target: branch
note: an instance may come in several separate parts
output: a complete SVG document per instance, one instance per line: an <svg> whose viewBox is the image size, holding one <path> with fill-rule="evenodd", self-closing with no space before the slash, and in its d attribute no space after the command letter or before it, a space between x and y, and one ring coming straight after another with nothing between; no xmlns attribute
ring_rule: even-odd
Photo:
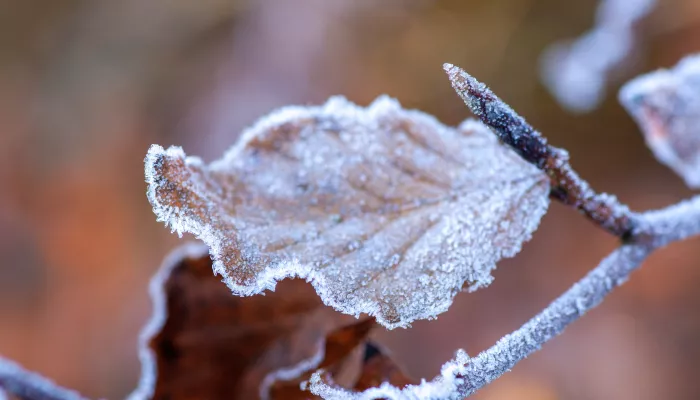
<svg viewBox="0 0 700 400"><path fill-rule="evenodd" d="M693 236L700 235L700 196L696 196L692 198L661 210L649 211L640 215L640 223L633 234L637 242L646 243L656 248L664 246L672 242L682 240Z"/></svg>
<svg viewBox="0 0 700 400"><path fill-rule="evenodd" d="M599 265L552 303L548 307L517 330L499 340L495 345L469 360L465 367L465 371L457 377L463 379L464 384L458 388L460 395L468 396L510 370L515 364L541 348L543 344L563 332L566 327L603 301L606 295L613 289L626 281L631 272L638 268L651 251L651 247L638 244L621 246L603 260Z"/></svg>
<svg viewBox="0 0 700 400"><path fill-rule="evenodd" d="M381 398L402 399L416 399L420 398L449 399L469 396L510 370L520 361L541 348L547 342L563 332L565 328L602 302L612 290L627 281L629 277L653 251L672 242L700 235L700 195L662 210L650 211L637 216L640 222L635 233L635 243L625 244L603 259L600 264L537 315L511 334L505 336L490 348L470 359L462 352L453 360L445 364L440 375L431 381L416 385L409 385L402 389L396 388L388 384L359 393L351 393L323 381L319 372L311 380L311 391L328 399L354 399L361 400Z"/></svg>
<svg viewBox="0 0 700 400"><path fill-rule="evenodd" d="M639 243L625 245L617 249L602 261L597 267L551 304L543 311L514 332L504 337L493 346L470 360L465 366L465 372L457 376L465 382L459 389L461 395L466 396L473 393L512 368L516 363L536 351L545 343L562 332L569 325L591 309L598 305L611 290L625 282L633 271L637 269L651 252L672 242L700 235L700 195L664 209L644 213L639 216L640 224L635 235Z"/></svg>
<svg viewBox="0 0 700 400"><path fill-rule="evenodd" d="M0 391L4 390L8 393L22 400L87 400L77 392L60 387L51 381L35 373L27 371L17 364L9 360L0 357Z"/></svg>
<svg viewBox="0 0 700 400"><path fill-rule="evenodd" d="M450 64L444 64L444 68L448 75L453 87L473 113L485 124L491 128L501 141L510 146L524 159L548 174L551 180L551 192L550 196L578 210L607 231L625 240L630 237L636 224L636 215L613 196L605 193L598 194L570 167L568 152L548 144L546 139L510 107L499 98L487 87L460 68Z"/></svg>

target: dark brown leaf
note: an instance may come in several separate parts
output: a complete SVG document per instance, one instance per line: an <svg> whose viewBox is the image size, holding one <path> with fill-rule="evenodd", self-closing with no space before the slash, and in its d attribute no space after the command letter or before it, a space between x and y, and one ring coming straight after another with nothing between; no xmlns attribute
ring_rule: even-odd
<svg viewBox="0 0 700 400"><path fill-rule="evenodd" d="M357 322L354 318L340 314L322 304L311 287L303 281L293 280L279 285L277 291L263 296L241 298L233 295L212 272L212 263L204 245L188 245L171 255L153 282L151 287L156 309L153 319L142 335L141 356L144 368L139 388L132 394L131 399L252 399L259 398L261 384L267 375L282 368L294 366L318 353L327 335L342 325Z"/></svg>
<svg viewBox="0 0 700 400"><path fill-rule="evenodd" d="M300 384L310 378L317 369L323 369L328 376L337 377L343 368L353 368L348 363L351 354L360 344L364 343L370 331L376 324L371 320L366 320L343 327L329 334L326 339L323 351L316 356L312 362L304 363L294 374L296 378L282 380L278 371L269 383L269 398L275 400L300 399L313 399L317 398L307 391L300 389Z"/></svg>
<svg viewBox="0 0 700 400"><path fill-rule="evenodd" d="M408 377L404 372L388 354L387 351L382 349L375 344L368 342L365 346L365 354L361 373L354 387L355 391L363 391L370 388L379 386L386 381L393 386L400 389L409 384L415 384L416 382Z"/></svg>

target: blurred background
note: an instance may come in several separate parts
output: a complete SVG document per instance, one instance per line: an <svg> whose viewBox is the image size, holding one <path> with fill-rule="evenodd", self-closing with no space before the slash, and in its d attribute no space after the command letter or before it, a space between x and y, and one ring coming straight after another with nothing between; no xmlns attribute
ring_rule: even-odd
<svg viewBox="0 0 700 400"><path fill-rule="evenodd" d="M91 397L120 399L135 386L140 370L136 347L137 333L152 311L146 285L165 255L182 242L156 221L145 195L143 160L150 143L182 145L187 153L212 161L234 142L242 129L273 108L288 104L317 104L336 93L364 106L383 92L399 99L404 106L423 110L452 125L470 116L442 73L442 62L458 64L480 79L549 137L551 142L570 151L574 167L599 190L614 193L634 209L660 208L692 194L677 176L655 161L636 126L615 100L618 87L628 79L643 72L675 64L684 54L700 51L700 3L696 0L662 0L634 26L635 47L609 78L609 89L601 106L586 114L574 114L561 107L540 82L540 57L549 44L581 35L594 24L596 0L198 0L91 0L0 0L0 353ZM473 397L477 399L700 399L700 243L696 238L660 251L599 307L509 373ZM416 323L413 328L376 334L415 378L431 378L458 347L474 355L526 321L598 263L616 244L616 240L561 205L553 203L537 234L516 258L500 263L494 284L486 290L458 296L453 307L436 321Z"/></svg>

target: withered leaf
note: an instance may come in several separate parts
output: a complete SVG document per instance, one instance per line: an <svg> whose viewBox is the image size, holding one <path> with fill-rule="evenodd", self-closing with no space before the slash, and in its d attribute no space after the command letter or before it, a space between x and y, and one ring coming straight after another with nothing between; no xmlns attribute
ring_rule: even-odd
<svg viewBox="0 0 700 400"><path fill-rule="evenodd" d="M359 346L364 343L370 331L375 324L373 320L365 320L338 329L327 336L323 347L319 353L310 360L303 362L293 372L293 378L286 378L291 369L276 371L268 376L261 389L264 398L275 400L308 399L318 399L313 394L301 388L301 384L309 379L316 370L323 369L325 374L337 382L344 369L353 369L351 353Z"/></svg>
<svg viewBox="0 0 700 400"><path fill-rule="evenodd" d="M143 366L143 372L139 386L130 398L135 400L148 399L260 399L261 383L269 374L282 368L294 366L318 353L329 333L347 324L357 323L356 319L339 313L323 305L309 284L298 280L287 281L281 284L276 292L268 295L243 298L235 296L212 274L212 262L204 245L188 245L172 254L152 282L151 290L155 305L154 317L142 334L140 354Z"/></svg>
<svg viewBox="0 0 700 400"><path fill-rule="evenodd" d="M625 85L620 92L620 101L640 126L644 134L646 142L658 160L667 165L683 178L688 186L695 188L700 187L700 54L684 58L675 68L668 70L661 70L636 78Z"/></svg>
<svg viewBox="0 0 700 400"><path fill-rule="evenodd" d="M374 387L378 387L383 383L387 382L393 386L400 389L407 385L417 383L408 377L402 369L389 355L385 350L375 344L368 342L365 348L365 353L361 373L354 386L354 390L359 391L363 391Z"/></svg>
<svg viewBox="0 0 700 400"><path fill-rule="evenodd" d="M287 107L272 113L244 132L239 142L221 159L207 166L197 157L186 157L181 148L152 146L145 161L149 198L157 217L178 232L192 232L209 246L216 271L236 295L253 295L275 287L277 280L297 276L310 280L324 303L348 314L368 313L388 328L408 326L413 320L432 318L447 310L454 296L466 285L475 290L492 282L491 272L500 258L513 256L536 228L548 205L549 180L543 173L519 158L512 150L500 144L484 125L469 120L457 128L446 127L424 112L403 110L395 100L382 96L365 109L336 96L320 107Z"/></svg>

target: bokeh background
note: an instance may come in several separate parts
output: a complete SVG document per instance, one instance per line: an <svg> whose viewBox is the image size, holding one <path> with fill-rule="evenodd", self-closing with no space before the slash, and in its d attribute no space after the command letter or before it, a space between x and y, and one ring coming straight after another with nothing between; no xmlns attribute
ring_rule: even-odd
<svg viewBox="0 0 700 400"><path fill-rule="evenodd" d="M700 3L696 0L664 0L635 28L639 40L634 53L613 77L604 105L587 115L572 114L557 104L539 81L539 56L550 43L579 35L592 26L596 4L595 0L148 0L0 0L0 353L89 396L119 399L135 386L140 369L136 351L136 335L152 311L146 285L165 255L182 242L155 220L145 195L143 159L150 143L182 145L187 153L212 161L235 141L240 131L266 112L281 105L319 103L336 93L364 105L383 92L397 98L407 107L426 110L451 125L470 115L451 88L440 66L447 61L463 67L490 86L558 146L569 149L574 167L599 190L613 192L635 209L660 208L692 194L674 174L654 160L636 126L616 102L616 91L625 80L646 71L675 64L684 54L700 51ZM600 307L586 316L508 374L473 397L477 399L700 399L700 241L690 240L657 253ZM495 283L486 290L458 296L453 307L436 321L414 323L414 328L376 334L415 377L431 378L458 347L476 354L525 322L601 260L617 241L570 210L554 203L534 238L515 259L499 263Z"/></svg>

